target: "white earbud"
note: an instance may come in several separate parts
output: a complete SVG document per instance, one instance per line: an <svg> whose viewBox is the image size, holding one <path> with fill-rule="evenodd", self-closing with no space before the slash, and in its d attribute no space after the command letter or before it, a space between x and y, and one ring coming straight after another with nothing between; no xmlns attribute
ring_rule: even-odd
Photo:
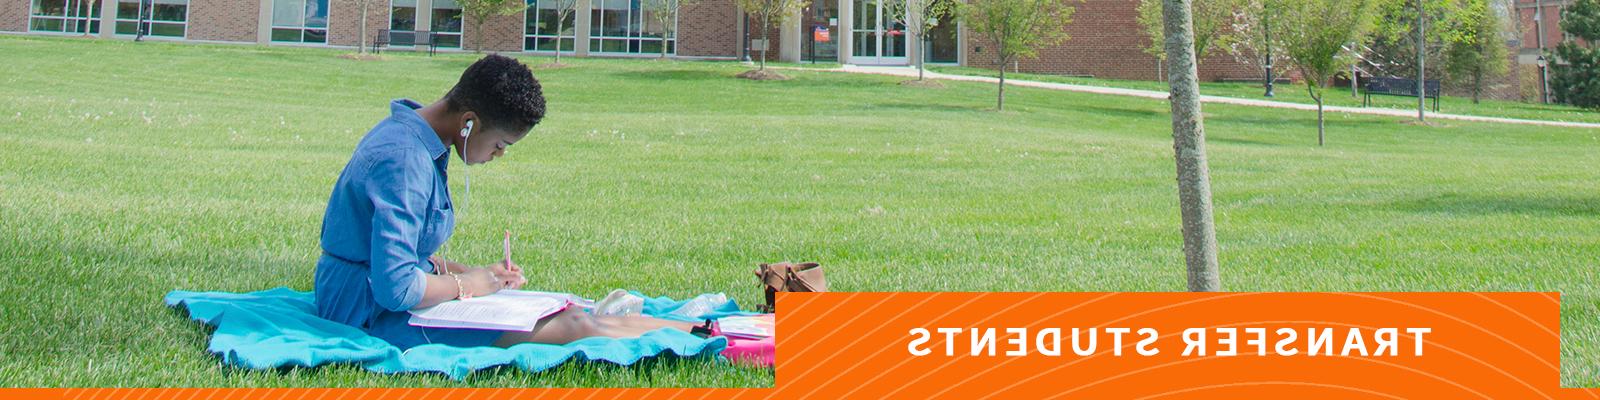
<svg viewBox="0 0 1600 400"><path fill-rule="evenodd" d="M463 143L458 147L458 152L461 158L465 163L466 159L466 147L467 140L472 132L474 122L470 119L466 121L465 126L461 131L461 135L463 139Z"/></svg>

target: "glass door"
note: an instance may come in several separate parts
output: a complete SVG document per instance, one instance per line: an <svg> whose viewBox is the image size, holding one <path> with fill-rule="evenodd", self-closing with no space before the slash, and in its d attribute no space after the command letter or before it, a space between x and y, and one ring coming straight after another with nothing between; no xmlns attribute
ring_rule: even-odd
<svg viewBox="0 0 1600 400"><path fill-rule="evenodd" d="M852 63L866 65L903 65L907 64L906 49L907 40L904 26L898 22L889 14L892 10L886 8L884 2L905 0L858 0L854 5L854 17L852 23Z"/></svg>

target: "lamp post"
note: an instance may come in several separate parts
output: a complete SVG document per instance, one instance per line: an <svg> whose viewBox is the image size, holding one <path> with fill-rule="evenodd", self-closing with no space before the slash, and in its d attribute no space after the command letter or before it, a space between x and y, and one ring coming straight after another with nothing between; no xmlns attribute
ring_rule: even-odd
<svg viewBox="0 0 1600 400"><path fill-rule="evenodd" d="M1544 104L1550 104L1548 72L1548 67L1549 61L1545 54L1546 50L1545 31L1543 23L1542 12L1544 8L1544 1L1535 1L1535 10L1533 18L1535 25L1535 29L1537 33L1536 38L1540 54L1536 60L1536 63L1539 69L1541 84L1541 99Z"/></svg>
<svg viewBox="0 0 1600 400"><path fill-rule="evenodd" d="M741 24L742 28L740 30L742 34L741 45L741 57L742 61L747 62L751 61L750 49L751 45L751 36L749 32L749 13L743 11Z"/></svg>
<svg viewBox="0 0 1600 400"><path fill-rule="evenodd" d="M1550 91L1548 75L1548 59L1541 53L1536 60L1536 64L1539 69L1541 84L1541 102L1549 105L1550 101L1549 91Z"/></svg>
<svg viewBox="0 0 1600 400"><path fill-rule="evenodd" d="M1270 21L1271 13L1266 11L1264 5L1263 14L1263 26L1265 54L1265 83L1264 81L1265 90L1264 97L1270 98L1274 96L1274 88L1273 61L1270 36Z"/></svg>

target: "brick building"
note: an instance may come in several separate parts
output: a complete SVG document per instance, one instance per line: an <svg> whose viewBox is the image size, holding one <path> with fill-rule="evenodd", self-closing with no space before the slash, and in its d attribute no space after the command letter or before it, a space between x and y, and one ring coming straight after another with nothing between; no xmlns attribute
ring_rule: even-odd
<svg viewBox="0 0 1600 400"><path fill-rule="evenodd" d="M677 28L672 36L663 38L663 25L646 6L651 0L578 0L576 10L558 25L554 0L529 0L530 7L519 14L490 18L477 34L454 0L372 0L366 18L369 38L384 35L398 44L419 37L432 37L442 48L551 54L559 42L562 53L577 56L657 56L664 45L671 56L680 58L739 59L758 54L764 45L772 59L791 61L822 60L864 65L907 65L920 56L929 62L994 68L993 49L951 20L944 20L921 41L911 38L886 10L884 0L811 0L799 17L770 32L768 42L759 41L757 21L750 20L729 0L703 0L683 8L679 16L667 20ZM0 31L71 35L93 34L108 38L132 38L143 19L147 37L159 40L346 47L357 45L361 21L360 0L0 0ZM1160 79L1158 60L1142 50L1149 44L1136 21L1138 0L1074 0L1075 14L1067 29L1071 40L1040 50L1040 56L1011 66L1019 71L1126 79ZM1544 26L1544 39L1530 36L1521 40L1523 46L1560 41L1560 33L1553 22L1563 0L1514 0L1521 27ZM1200 63L1202 80L1259 79L1262 72L1222 52L1215 52ZM1544 21L1532 18L1542 3Z"/></svg>
<svg viewBox="0 0 1600 400"><path fill-rule="evenodd" d="M1547 71L1540 63L1541 56L1547 56L1557 44L1565 40L1565 35L1559 27L1560 15L1564 8L1572 3L1572 0L1514 0L1517 30L1516 46L1513 55L1516 59L1515 69L1532 78L1533 93L1539 100L1548 101Z"/></svg>
<svg viewBox="0 0 1600 400"><path fill-rule="evenodd" d="M676 33L663 41L661 25L644 6L650 0L581 0L557 33L554 1L534 1L528 12L493 18L482 26L483 36L461 17L460 6L453 0L373 0L366 16L368 36L386 35L403 42L426 32L444 48L549 54L560 40L562 52L578 56L656 56L664 44L671 56L685 58L737 59L759 54L760 46L768 46L770 58L790 61L821 60L870 65L907 65L916 57L926 57L927 62L994 67L982 43L968 43L967 34L949 20L929 33L930 40L919 46L884 10L883 0L812 0L799 19L771 32L769 43L763 43L755 32L758 21L751 21L729 0L704 0L685 7L676 21ZM159 40L325 46L356 46L361 21L360 0L0 0L0 31L45 34L82 35L86 33L109 38L132 38L143 17L147 37ZM1131 79L1158 79L1156 60L1141 51L1147 42L1134 20L1137 0L1083 0L1069 29L1074 40L1042 51L1041 57L1016 64L1021 71ZM1205 78L1250 78L1260 74L1222 55L1202 64Z"/></svg>

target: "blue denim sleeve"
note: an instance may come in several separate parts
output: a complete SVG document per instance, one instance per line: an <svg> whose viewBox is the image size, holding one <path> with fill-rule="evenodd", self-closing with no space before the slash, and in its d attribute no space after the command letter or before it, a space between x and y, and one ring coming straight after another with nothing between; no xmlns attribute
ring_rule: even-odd
<svg viewBox="0 0 1600 400"><path fill-rule="evenodd" d="M429 208L426 194L431 191L433 170L430 162L414 160L403 153L375 157L368 170L366 192L373 205L370 264L368 281L375 301L384 308L393 311L409 310L422 300L426 282L419 261L417 247Z"/></svg>

